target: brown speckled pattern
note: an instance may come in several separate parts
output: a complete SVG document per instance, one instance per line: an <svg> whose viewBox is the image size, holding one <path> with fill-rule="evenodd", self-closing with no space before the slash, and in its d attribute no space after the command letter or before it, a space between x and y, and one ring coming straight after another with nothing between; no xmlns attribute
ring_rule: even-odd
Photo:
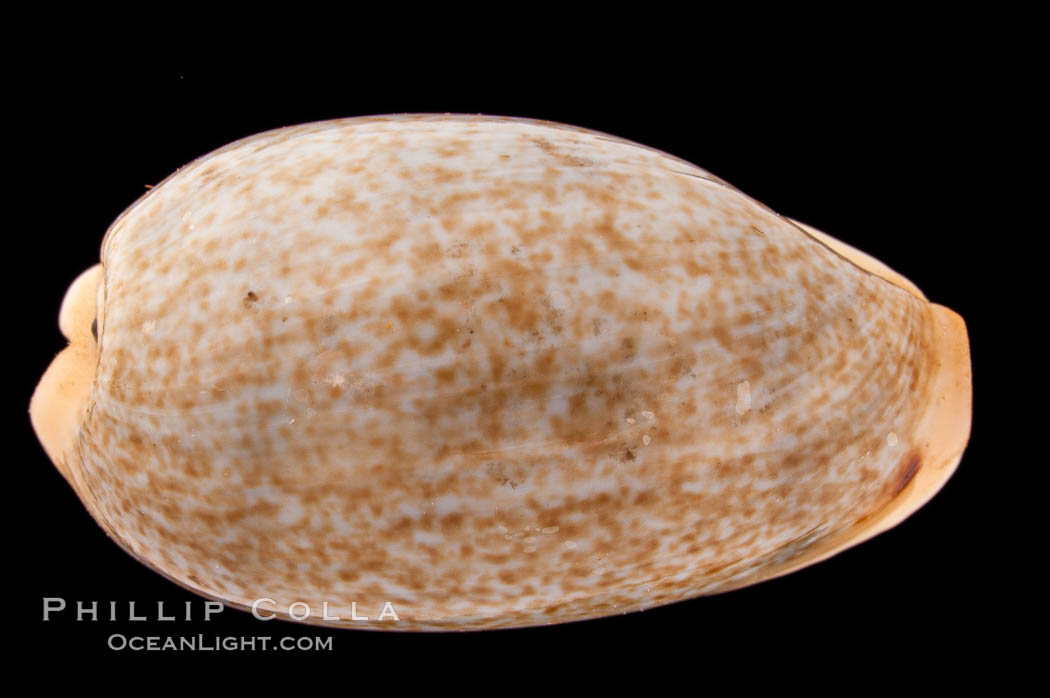
<svg viewBox="0 0 1050 698"><path fill-rule="evenodd" d="M193 590L243 606L267 596L279 612L296 600L347 617L352 602L373 619L388 600L402 620L347 625L399 629L492 627L557 622L628 611L731 588L764 578L826 536L841 532L886 504L915 472L914 424L927 397L928 308L923 301L850 263L779 217L694 165L610 136L543 122L483 117L405 116L326 122L272 132L241 141L183 168L118 219L104 240L98 363L90 410L78 437L74 484L99 522L133 554Z"/></svg>

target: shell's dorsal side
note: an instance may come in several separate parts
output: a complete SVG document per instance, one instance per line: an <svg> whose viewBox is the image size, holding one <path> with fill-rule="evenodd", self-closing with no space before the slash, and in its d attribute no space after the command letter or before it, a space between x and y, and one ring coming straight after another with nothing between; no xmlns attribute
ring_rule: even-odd
<svg viewBox="0 0 1050 698"><path fill-rule="evenodd" d="M828 236L777 215L705 171L669 155L601 133L546 122L481 116L404 115L323 122L269 132L232 144L181 169L129 208L105 234L101 262L70 288L60 322L71 343L41 381L30 410L45 449L103 528L133 556L199 594L272 613L316 623L397 630L503 627L558 622L619 613L752 584L826 558L899 522L935 494L959 462L970 428L970 366L964 322L880 262Z"/></svg>

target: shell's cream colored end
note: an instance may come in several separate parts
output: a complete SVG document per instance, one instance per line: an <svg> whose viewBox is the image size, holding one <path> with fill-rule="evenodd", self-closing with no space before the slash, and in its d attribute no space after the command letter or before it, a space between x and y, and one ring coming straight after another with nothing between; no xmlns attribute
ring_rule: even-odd
<svg viewBox="0 0 1050 698"><path fill-rule="evenodd" d="M914 440L915 449L905 455L898 472L899 481L886 504L848 529L828 537L801 555L764 575L748 580L748 585L788 574L827 559L890 529L905 520L933 498L953 475L960 462L969 439L972 419L972 373L968 334L963 318L949 308L929 302L931 337L926 359L932 375L929 385L928 408L917 424ZM913 283L878 260L812 227L792 221L806 232L851 262L924 300L925 296Z"/></svg>
<svg viewBox="0 0 1050 698"><path fill-rule="evenodd" d="M902 472L907 479L891 503L870 519L861 522L853 532L849 542L841 545L839 549L861 542L898 524L925 504L940 490L955 471L969 438L972 415L972 378L968 336L964 320L955 312L941 305L930 303L928 307L932 317L933 338L928 357L933 377L930 386L930 407L916 428L917 451L907 457L913 460L905 463ZM858 266L911 293L920 299L928 300L915 284L880 261L812 227L797 221L792 221L810 235Z"/></svg>
<svg viewBox="0 0 1050 698"><path fill-rule="evenodd" d="M103 277L103 269L100 263L80 274L67 290L59 314L59 328L71 344L56 356L36 387L30 402L30 414L32 425L47 454L66 479L72 482L72 475L67 460L73 450L75 437L89 403L97 353L97 343L91 328L96 316L97 289Z"/></svg>
<svg viewBox="0 0 1050 698"><path fill-rule="evenodd" d="M919 450L911 456L916 462L907 464L902 470L908 480L890 505L866 522L864 535L855 537L852 543L859 543L901 522L933 497L954 473L969 439L972 415L972 377L968 336L964 320L955 311L931 302L928 307L932 317L933 338L929 353L929 362L933 376L930 386L930 407L918 425L915 435ZM812 227L797 221L792 221L806 232L858 266L911 293L920 299L928 300L915 284L880 261Z"/></svg>
<svg viewBox="0 0 1050 698"><path fill-rule="evenodd" d="M904 456L898 476L899 480L891 498L883 507L836 536L832 536L807 554L793 561L789 567L771 576L779 576L818 562L865 541L899 524L927 503L945 485L957 468L969 438L972 414L972 379L968 337L964 321L956 312L937 304L929 304L933 335L928 357L932 374L928 409L918 423L915 434L915 449Z"/></svg>
<svg viewBox="0 0 1050 698"><path fill-rule="evenodd" d="M962 317L946 307L930 303L929 308L932 317L933 341L929 357L933 377L930 386L929 407L917 426L915 434L916 451L906 473L910 479L888 507L871 519L871 530L856 541L865 540L898 524L930 500L944 485L955 471L969 439L972 415L972 387L971 364L967 330Z"/></svg>

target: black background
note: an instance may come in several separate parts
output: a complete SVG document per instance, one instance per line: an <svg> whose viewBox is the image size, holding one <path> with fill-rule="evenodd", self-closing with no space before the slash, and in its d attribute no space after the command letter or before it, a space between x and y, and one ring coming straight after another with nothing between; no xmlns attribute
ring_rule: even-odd
<svg viewBox="0 0 1050 698"><path fill-rule="evenodd" d="M981 78L969 56L932 51L865 58L816 49L794 60L790 41L755 68L734 55L725 60L659 55L653 60L582 58L557 65L508 65L498 57L383 71L373 62L353 70L222 70L181 67L139 71L67 68L27 76L24 135L35 151L22 176L20 209L30 213L13 255L24 279L17 299L22 369L10 375L18 493L30 506L11 536L21 584L15 615L29 651L64 657L128 654L106 649L110 634L332 636L335 654L363 673L386 666L391 657L422 657L436 663L468 658L480 670L531 671L544 656L574 657L594 672L629 647L657 654L652 672L673 657L708 663L730 656L863 654L875 647L892 655L874 662L879 673L932 648L967 643L980 624L997 613L997 600L986 593L987 571L971 553L991 543L986 511L979 506L995 465L981 402L982 362L987 360L993 304L975 274L982 260L972 181L982 147ZM709 170L780 213L813 225L877 257L915 282L931 300L956 309L968 323L975 377L975 416L971 442L957 473L930 503L893 530L815 566L754 587L623 616L554 627L479 633L421 635L323 629L277 621L263 623L229 608L210 622L75 622L72 611L42 622L42 597L117 603L124 619L129 600L153 619L158 601L179 612L189 599L199 617L203 602L125 555L95 524L34 439L26 411L34 385L63 343L56 317L65 289L76 275L97 261L103 232L126 206L181 165L226 143L264 130L313 120L394 112L470 112L541 118L597 129L664 150ZM178 662L201 661L208 653L178 653Z"/></svg>

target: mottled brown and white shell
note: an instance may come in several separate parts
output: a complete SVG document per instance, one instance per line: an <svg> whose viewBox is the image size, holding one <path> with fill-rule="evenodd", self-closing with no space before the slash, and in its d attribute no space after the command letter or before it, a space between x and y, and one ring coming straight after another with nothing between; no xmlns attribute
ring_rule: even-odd
<svg viewBox="0 0 1050 698"><path fill-rule="evenodd" d="M98 265L72 284L59 318L70 344L44 375L31 404L32 421L49 455L105 531L136 558L191 590L245 609L261 598L267 611L347 627L403 629L489 628L569 621L638 609L751 584L814 563L895 525L929 499L954 471L969 435L971 386L964 322L885 266L828 236L777 215L708 173L675 157L614 137L560 124L479 116L413 115L329 121L273 131L232 144L183 168L130 207L107 231ZM399 619L377 618L388 602Z"/></svg>

